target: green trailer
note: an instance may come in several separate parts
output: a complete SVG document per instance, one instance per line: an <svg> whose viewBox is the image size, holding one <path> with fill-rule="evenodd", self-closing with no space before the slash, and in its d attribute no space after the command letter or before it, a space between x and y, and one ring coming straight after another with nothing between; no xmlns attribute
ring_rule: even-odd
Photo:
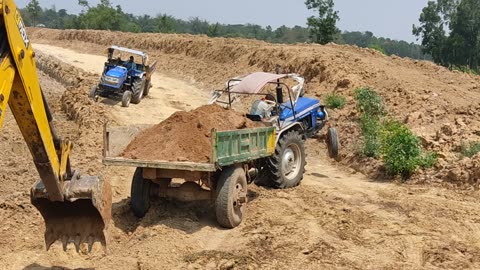
<svg viewBox="0 0 480 270"><path fill-rule="evenodd" d="M113 166L128 166L136 168L133 178L131 190L131 209L137 217L143 217L149 209L151 196L157 196L165 198L171 198L181 201L214 201L217 220L221 226L228 228L234 228L242 222L247 201L247 184L253 182L252 168L259 167L255 165L275 153L276 141L275 127L270 127L225 131L212 130L211 137L212 141L211 162L207 163L202 163L178 161L150 160L129 159L121 157L121 153L135 136L142 130L149 127L145 125L122 127L110 127L104 126L104 141L103 164Z"/></svg>

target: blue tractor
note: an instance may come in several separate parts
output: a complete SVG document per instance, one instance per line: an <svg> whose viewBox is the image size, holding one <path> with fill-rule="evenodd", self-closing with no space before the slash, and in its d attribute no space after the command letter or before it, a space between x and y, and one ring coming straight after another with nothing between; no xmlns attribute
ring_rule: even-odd
<svg viewBox="0 0 480 270"><path fill-rule="evenodd" d="M314 137L326 125L328 118L327 110L318 99L304 97L304 79L297 74L280 74L257 72L244 76L235 78L228 81L224 90L215 90L209 104L218 103L231 107L235 101L251 100L248 96L259 96L253 104L247 117L254 121L260 121L267 125L276 127L276 146L275 153L271 156L258 161L259 164L254 164L255 171L251 177L255 179L255 183L276 188L290 188L298 185L303 178L306 163L305 146L304 142L308 138ZM336 128L329 127L326 135L326 140L329 157L338 159L338 137ZM290 87L285 81L295 81L297 85ZM271 91L274 87L275 95Z"/></svg>
<svg viewBox="0 0 480 270"><path fill-rule="evenodd" d="M130 49L117 46L112 46L107 49L107 62L105 62L104 69L99 84L91 88L90 97L96 100L100 97L112 97L116 96L121 97L122 107L128 107L131 103L136 104L140 103L142 98L148 95L151 86L151 77L155 69L156 61L150 65L148 63L148 57L146 53ZM128 60L121 60L124 55L129 55Z"/></svg>

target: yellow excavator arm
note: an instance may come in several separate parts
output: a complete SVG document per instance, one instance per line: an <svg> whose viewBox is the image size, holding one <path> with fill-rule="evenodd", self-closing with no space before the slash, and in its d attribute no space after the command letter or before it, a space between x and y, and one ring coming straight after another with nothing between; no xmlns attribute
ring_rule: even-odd
<svg viewBox="0 0 480 270"><path fill-rule="evenodd" d="M40 178L31 190L31 201L43 216L46 225L45 238L47 249L57 240L62 241L65 250L69 242L73 242L78 251L81 243L87 243L90 250L94 241L100 241L105 247L107 240L106 233L111 214L111 189L107 181L103 181L93 176L82 176L70 168L69 154L71 147L71 142L59 139L52 124L52 117L45 98L41 90L35 63L35 54L25 29L25 25L13 0L0 0L0 129L3 123L8 103L31 153Z"/></svg>

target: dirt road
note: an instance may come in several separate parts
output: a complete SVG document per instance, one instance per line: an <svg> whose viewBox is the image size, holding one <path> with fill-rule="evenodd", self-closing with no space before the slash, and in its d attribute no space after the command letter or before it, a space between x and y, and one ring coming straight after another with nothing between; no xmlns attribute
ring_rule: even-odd
<svg viewBox="0 0 480 270"><path fill-rule="evenodd" d="M108 105L112 105L111 112L117 119L119 123L130 124L155 124L166 118L176 111L181 110L189 110L205 104L209 98L209 93L201 90L184 81L165 76L157 72L152 78L152 87L148 96L139 105L131 104L131 108L121 108L121 98L113 99L102 99L102 102ZM99 80L106 60L106 56L78 53L72 50L45 44L35 44L35 49L45 54L56 57L64 62L75 66L92 73L99 74Z"/></svg>
<svg viewBox="0 0 480 270"><path fill-rule="evenodd" d="M129 187L133 170L121 168L107 169L104 174L110 178L114 189L113 220L111 226L111 243L109 253L105 257L98 246L93 254L76 254L72 246L65 254L57 244L48 252L44 251L41 218L29 203L27 191L35 172L25 175L14 175L16 170L2 171L0 180L6 191L0 195L0 218L6 221L0 225L0 269L48 269L53 266L70 268L121 269L240 269L449 269L480 269L480 235L478 193L461 193L441 188L371 181L362 175L331 162L326 158L324 144L310 140L308 144L308 158L307 173L300 187L287 190L272 190L251 186L246 221L234 230L224 230L217 226L210 206L156 200L147 216L141 220L134 217L129 210ZM204 103L209 93L180 80L156 74L152 97L128 108L121 108L118 104L106 107L120 124L157 123L176 110L194 108ZM48 45L35 44L35 48L80 68L94 72L103 65L104 57L84 54ZM10 149L15 146L5 138L0 141L0 150L8 149L13 165L29 164L27 153ZM58 98L58 91L63 89L43 75L42 82L52 101ZM56 105L56 116L61 125L69 128L65 133L74 135L75 125L65 119ZM12 120L9 116L5 127L17 142L21 141ZM95 151L95 145L89 146L87 141L78 148L90 147L90 151ZM1 164L9 164L3 158Z"/></svg>

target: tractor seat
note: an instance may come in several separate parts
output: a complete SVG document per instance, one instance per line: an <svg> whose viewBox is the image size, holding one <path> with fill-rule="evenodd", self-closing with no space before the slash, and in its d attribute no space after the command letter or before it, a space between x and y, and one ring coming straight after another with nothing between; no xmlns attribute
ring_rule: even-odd
<svg viewBox="0 0 480 270"><path fill-rule="evenodd" d="M246 117L251 120L254 121L262 121L262 117L260 115L252 114L246 114Z"/></svg>

